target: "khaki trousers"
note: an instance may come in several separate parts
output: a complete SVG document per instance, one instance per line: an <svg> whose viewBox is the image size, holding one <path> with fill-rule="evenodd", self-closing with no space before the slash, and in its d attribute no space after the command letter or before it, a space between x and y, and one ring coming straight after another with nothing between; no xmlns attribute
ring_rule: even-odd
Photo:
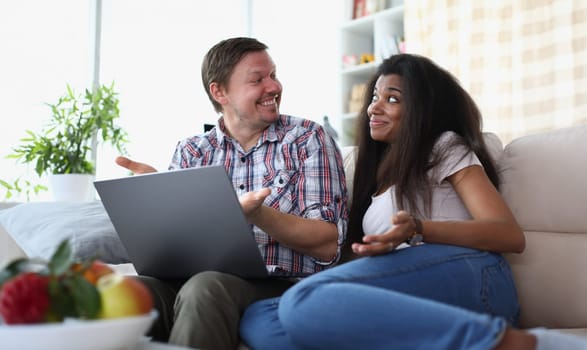
<svg viewBox="0 0 587 350"><path fill-rule="evenodd" d="M238 333L240 318L247 306L256 301L280 295L296 282L292 279L271 278L263 279L245 279L229 274L211 271L207 271L195 275L186 281L164 281L145 276L136 277L147 285L153 294L155 306L160 314L149 335L158 341L168 341L173 344L200 349L215 350L235 350L241 340Z"/></svg>

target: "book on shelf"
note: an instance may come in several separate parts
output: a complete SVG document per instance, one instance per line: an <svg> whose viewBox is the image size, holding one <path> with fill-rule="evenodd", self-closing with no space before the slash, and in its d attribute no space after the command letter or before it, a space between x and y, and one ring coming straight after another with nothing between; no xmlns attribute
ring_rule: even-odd
<svg viewBox="0 0 587 350"><path fill-rule="evenodd" d="M353 0L353 17L351 18L356 19L362 17L366 15L366 0Z"/></svg>
<svg viewBox="0 0 587 350"><path fill-rule="evenodd" d="M362 17L371 15L386 8L386 0L353 0L353 19L356 19Z"/></svg>
<svg viewBox="0 0 587 350"><path fill-rule="evenodd" d="M388 33L381 33L375 36L378 41L375 45L376 50L375 55L378 62L393 55L404 52L402 41L404 40L400 36Z"/></svg>
<svg viewBox="0 0 587 350"><path fill-rule="evenodd" d="M362 106L367 87L367 83L359 83L353 85L351 89L351 94L350 98L348 102L348 113L355 113L359 112Z"/></svg>

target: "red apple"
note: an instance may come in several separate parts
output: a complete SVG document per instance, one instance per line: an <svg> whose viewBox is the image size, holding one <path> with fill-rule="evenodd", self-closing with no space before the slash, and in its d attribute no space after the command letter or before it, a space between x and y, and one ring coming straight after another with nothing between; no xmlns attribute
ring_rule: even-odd
<svg viewBox="0 0 587 350"><path fill-rule="evenodd" d="M134 316L149 313L153 308L153 299L149 290L142 282L130 276L124 275L117 273L111 273L99 278L96 285L101 299L101 310L98 316L100 318L113 318Z"/></svg>

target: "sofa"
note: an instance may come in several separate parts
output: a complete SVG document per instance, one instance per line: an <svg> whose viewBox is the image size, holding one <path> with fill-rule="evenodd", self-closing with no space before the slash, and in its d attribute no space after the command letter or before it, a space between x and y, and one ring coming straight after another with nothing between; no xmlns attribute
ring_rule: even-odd
<svg viewBox="0 0 587 350"><path fill-rule="evenodd" d="M557 329L570 333L587 336L587 273L582 269L587 267L587 125L547 131L514 139L504 147L495 134L485 133L485 140L492 156L496 161L501 180L500 191L523 230L526 238L526 250L521 254L505 254L512 268L521 306L520 324L521 328L543 327ZM344 154L348 185L352 183L354 159L352 149L344 148Z"/></svg>
<svg viewBox="0 0 587 350"><path fill-rule="evenodd" d="M510 254L506 256L512 268L521 306L521 327L542 327L563 329L576 333L587 335L587 273L583 269L587 267L587 125L545 132L515 139L506 146L498 162L502 183L500 190L526 235L526 250L521 254Z"/></svg>
<svg viewBox="0 0 587 350"><path fill-rule="evenodd" d="M511 265L521 304L521 328L546 327L587 336L587 274L583 269L587 269L587 125L558 129L520 137L502 147L501 142L495 135L489 134L486 139L497 162L502 182L500 190L525 233L527 245L523 254L506 254ZM4 264L14 257L26 255L25 242L15 240L9 228L2 227L2 211L0 211L0 263ZM353 147L343 147L348 184L350 188L354 166ZM109 261L119 270L125 273L134 273L132 265L124 262L124 257L117 257L118 261ZM17 203L0 203L0 209L10 207Z"/></svg>

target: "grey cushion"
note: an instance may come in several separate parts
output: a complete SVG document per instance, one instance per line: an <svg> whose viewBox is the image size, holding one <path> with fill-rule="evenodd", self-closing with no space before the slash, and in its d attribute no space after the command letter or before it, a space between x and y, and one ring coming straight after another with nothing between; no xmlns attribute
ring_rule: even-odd
<svg viewBox="0 0 587 350"><path fill-rule="evenodd" d="M100 200L80 203L64 202L37 202L23 203L8 209L0 210L0 223L25 253L29 257L39 257L45 259L49 259L61 241L68 238L75 257L79 259L97 258L107 263L114 264L125 263L129 261L127 254Z"/></svg>

